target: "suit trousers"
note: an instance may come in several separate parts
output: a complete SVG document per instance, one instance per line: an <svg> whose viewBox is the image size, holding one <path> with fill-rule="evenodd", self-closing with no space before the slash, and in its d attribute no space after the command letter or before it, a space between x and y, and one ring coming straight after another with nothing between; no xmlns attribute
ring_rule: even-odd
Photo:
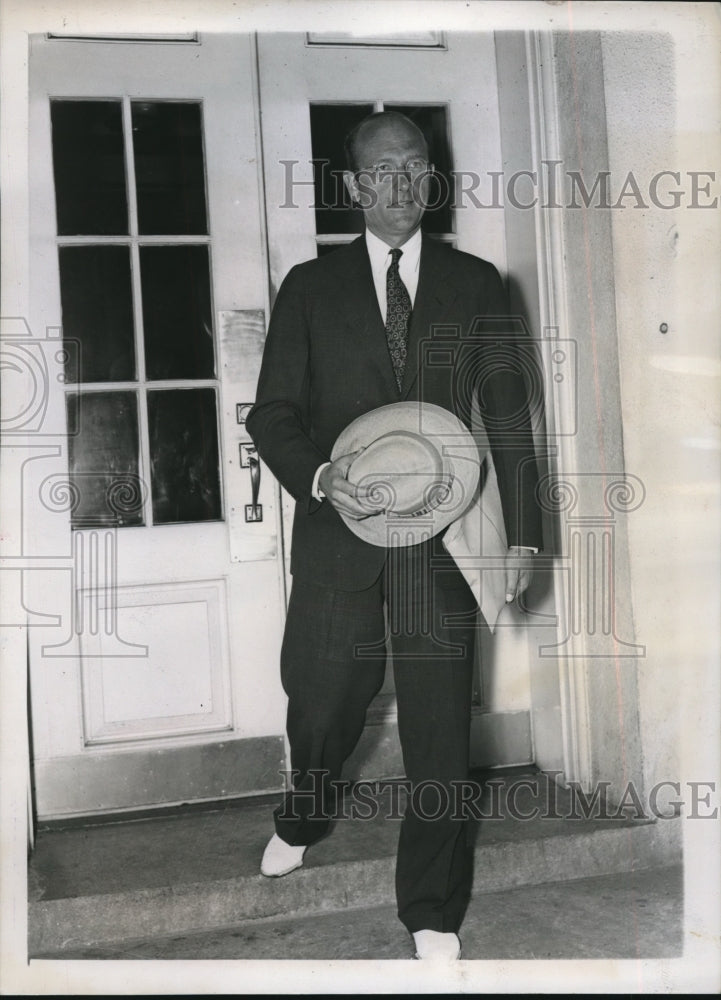
<svg viewBox="0 0 721 1000"><path fill-rule="evenodd" d="M292 788L275 813L276 833L289 844L310 845L327 831L334 804L332 782L340 780L343 763L352 752L362 732L368 706L383 684L388 649L392 656L398 716L398 728L406 777L410 790L400 830L396 871L398 915L410 932L425 928L445 932L458 930L470 895L472 852L468 839L468 825L454 805L458 782L468 777L470 718L474 648L478 616L474 597L458 570L434 563L431 541L389 551L383 571L371 587L360 591L340 591L294 578L281 654L281 679L288 698L287 731L291 750Z"/></svg>

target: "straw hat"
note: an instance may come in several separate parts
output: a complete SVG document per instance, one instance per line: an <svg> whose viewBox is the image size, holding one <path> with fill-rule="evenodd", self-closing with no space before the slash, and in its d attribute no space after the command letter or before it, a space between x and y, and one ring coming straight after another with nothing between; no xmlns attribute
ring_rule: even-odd
<svg viewBox="0 0 721 1000"><path fill-rule="evenodd" d="M365 541L383 548L418 544L441 531L462 515L472 502L478 488L481 457L475 440L463 423L451 412L433 404L410 401L383 406L360 416L341 433L332 449L331 460L363 449L348 469L348 480L367 493L362 502L379 511L359 521L340 514L350 530Z"/></svg>

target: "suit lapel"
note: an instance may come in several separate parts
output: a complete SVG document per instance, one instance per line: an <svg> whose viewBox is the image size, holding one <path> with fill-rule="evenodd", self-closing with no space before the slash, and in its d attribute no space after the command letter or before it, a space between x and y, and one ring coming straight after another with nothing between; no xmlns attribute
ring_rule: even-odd
<svg viewBox="0 0 721 1000"><path fill-rule="evenodd" d="M388 348L386 333L375 290L370 263L364 236L349 245L347 258L343 265L342 278L336 289L339 301L339 313L343 315L354 336L368 346L368 352L377 368L390 399L399 399L398 389Z"/></svg>
<svg viewBox="0 0 721 1000"><path fill-rule="evenodd" d="M424 343L431 334L433 326L448 322L447 308L457 295L457 290L452 278L452 273L445 248L440 244L424 236L421 251L418 286L411 319L407 349L407 357L401 393L401 398L406 398L414 385L419 373L419 367L424 347Z"/></svg>

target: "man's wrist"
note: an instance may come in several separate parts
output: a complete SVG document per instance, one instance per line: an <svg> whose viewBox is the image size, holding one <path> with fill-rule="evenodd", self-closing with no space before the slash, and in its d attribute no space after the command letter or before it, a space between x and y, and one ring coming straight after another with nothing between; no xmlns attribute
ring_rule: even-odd
<svg viewBox="0 0 721 1000"><path fill-rule="evenodd" d="M315 473L312 485L311 494L314 499L321 501L325 498L325 494L321 489L319 484L320 482L320 477L323 471L332 463L326 462L319 466Z"/></svg>
<svg viewBox="0 0 721 1000"><path fill-rule="evenodd" d="M509 545L509 551L513 550L529 552L533 554L537 554L540 550L536 547L520 545Z"/></svg>

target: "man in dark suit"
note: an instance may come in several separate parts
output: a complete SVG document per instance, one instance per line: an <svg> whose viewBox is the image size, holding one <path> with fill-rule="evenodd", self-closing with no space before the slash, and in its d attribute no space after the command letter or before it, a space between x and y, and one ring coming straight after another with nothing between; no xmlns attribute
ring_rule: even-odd
<svg viewBox="0 0 721 1000"><path fill-rule="evenodd" d="M536 470L524 379L512 364L497 365L476 329L507 314L501 279L492 264L421 236L420 227L430 174L426 141L418 128L402 115L387 111L367 117L347 138L347 188L364 213L366 234L329 255L293 267L280 288L272 314L255 404L246 424L263 460L296 501L291 554L292 587L281 656L281 679L289 699L287 722L294 786L275 815L276 833L267 846L261 869L265 875L284 875L301 865L305 848L327 832L328 820L314 812L310 788L317 792L320 773L325 791L338 778L363 729L367 707L383 683L387 640L392 650L400 738L406 774L413 788L426 781L448 790L467 777L476 601L438 537L406 548L386 549L364 542L348 529L339 512L352 519L367 517L371 509L348 473L353 455L329 459L338 434L357 416L398 400L421 400L452 410L470 426L468 394L460 390L453 364L428 365L423 345L439 325L458 329L458 351L470 348L478 402L491 444L509 545L506 566L507 600L514 600L530 583L532 552L541 546L540 514L535 500ZM437 810L438 792L432 790L403 816L395 877L399 917L413 935L418 958L459 957L460 943L457 934L470 893L471 857L465 820L450 808L432 821L423 817Z"/></svg>

